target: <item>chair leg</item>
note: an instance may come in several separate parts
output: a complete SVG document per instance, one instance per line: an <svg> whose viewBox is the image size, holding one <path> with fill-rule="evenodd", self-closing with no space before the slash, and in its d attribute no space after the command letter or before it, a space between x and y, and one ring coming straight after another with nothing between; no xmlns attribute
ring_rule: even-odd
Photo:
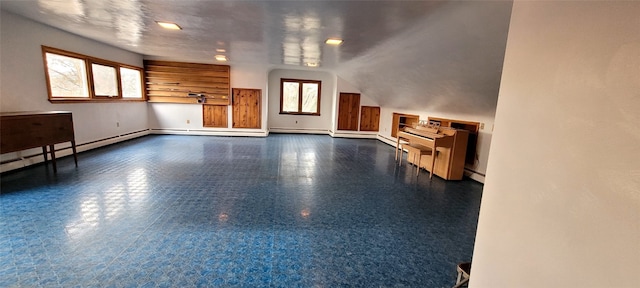
<svg viewBox="0 0 640 288"><path fill-rule="evenodd" d="M430 177L429 177L431 180L434 172L435 157L436 159L437 152L434 147L434 149L432 150L431 161Z"/></svg>
<svg viewBox="0 0 640 288"><path fill-rule="evenodd" d="M467 283L469 280L469 278L467 278L463 279L461 282L457 283L454 287L453 285L453 288L457 288L461 287L466 284L467 284Z"/></svg>

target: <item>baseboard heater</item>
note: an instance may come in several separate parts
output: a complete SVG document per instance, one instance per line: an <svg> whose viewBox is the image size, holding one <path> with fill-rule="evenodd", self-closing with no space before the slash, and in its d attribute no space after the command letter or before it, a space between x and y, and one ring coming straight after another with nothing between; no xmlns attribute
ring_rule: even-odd
<svg viewBox="0 0 640 288"><path fill-rule="evenodd" d="M144 129L142 130L136 131L105 138L78 144L76 146L78 152L88 151L89 150L106 146L120 142L125 141L139 137L145 136L149 134L149 129ZM22 152L15 152L19 157L6 160L0 162L1 167L0 172L5 172L29 166L35 164L43 162L44 160L42 153L31 153L26 155L22 155ZM57 158L59 158L72 155L71 146L66 146L56 148L54 145ZM31 150L38 149L36 148Z"/></svg>
<svg viewBox="0 0 640 288"><path fill-rule="evenodd" d="M182 135L205 136L224 136L259 137L264 137L268 136L268 132L260 130L256 131L231 130L217 130L195 129L188 129L166 128L161 129L150 129L152 134L159 134Z"/></svg>
<svg viewBox="0 0 640 288"><path fill-rule="evenodd" d="M310 134L315 134L330 135L330 130L317 129L307 128L289 128L275 127L271 127L273 128L269 128L269 132L272 133L289 133Z"/></svg>

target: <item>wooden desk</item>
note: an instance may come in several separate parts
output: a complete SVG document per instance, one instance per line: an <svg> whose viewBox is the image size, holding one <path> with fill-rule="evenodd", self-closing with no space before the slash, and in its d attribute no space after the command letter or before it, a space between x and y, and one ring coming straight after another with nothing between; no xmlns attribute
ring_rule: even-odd
<svg viewBox="0 0 640 288"><path fill-rule="evenodd" d="M47 148L48 145L51 155L54 172L57 172L54 144L66 142L71 142L75 164L77 168L77 154L74 133L72 116L72 112L54 111L47 112L12 112L0 113L0 154L19 151L34 148L41 147L45 163L48 163Z"/></svg>

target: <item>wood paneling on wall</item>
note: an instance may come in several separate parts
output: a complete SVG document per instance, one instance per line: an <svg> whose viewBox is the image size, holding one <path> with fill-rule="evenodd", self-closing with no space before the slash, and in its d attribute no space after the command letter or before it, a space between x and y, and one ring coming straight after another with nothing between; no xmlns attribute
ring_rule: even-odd
<svg viewBox="0 0 640 288"><path fill-rule="evenodd" d="M233 128L261 128L261 114L260 110L261 96L261 89L251 89L233 88Z"/></svg>
<svg viewBox="0 0 640 288"><path fill-rule="evenodd" d="M145 60L145 74L147 95L150 102L189 103L198 103L198 97L189 97L190 93L201 95L205 103L220 105L230 105L230 66L226 65L202 64L165 61Z"/></svg>
<svg viewBox="0 0 640 288"><path fill-rule="evenodd" d="M203 105L203 127L228 128L228 105Z"/></svg>
<svg viewBox="0 0 640 288"><path fill-rule="evenodd" d="M343 130L358 131L358 124L360 104L360 94L354 93L340 93L339 101L338 114L338 130Z"/></svg>
<svg viewBox="0 0 640 288"><path fill-rule="evenodd" d="M380 113L380 107L368 106L361 106L361 110L360 131L379 131Z"/></svg>

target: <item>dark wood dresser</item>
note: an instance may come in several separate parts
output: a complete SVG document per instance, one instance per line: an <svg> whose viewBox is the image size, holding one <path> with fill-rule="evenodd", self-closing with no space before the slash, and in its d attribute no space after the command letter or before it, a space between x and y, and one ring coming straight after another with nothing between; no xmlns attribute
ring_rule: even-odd
<svg viewBox="0 0 640 288"><path fill-rule="evenodd" d="M42 147L43 154L45 163L48 163L48 153L51 153L54 173L57 171L54 144L66 142L71 142L75 164L77 168L77 156L72 116L72 112L58 111L49 111L47 112L6 112L0 113L0 154L9 153L33 148ZM46 150L48 145L49 151Z"/></svg>

